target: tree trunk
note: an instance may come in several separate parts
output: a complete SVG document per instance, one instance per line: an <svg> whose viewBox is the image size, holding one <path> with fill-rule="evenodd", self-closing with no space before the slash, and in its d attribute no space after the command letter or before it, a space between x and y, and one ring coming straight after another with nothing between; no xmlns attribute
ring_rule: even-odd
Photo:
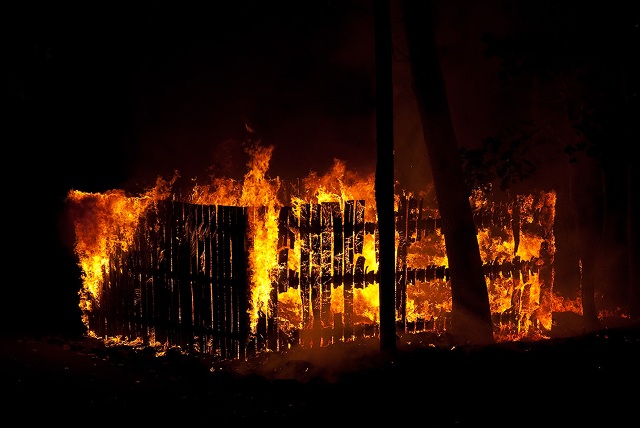
<svg viewBox="0 0 640 428"><path fill-rule="evenodd" d="M492 322L487 287L469 198L470 192L464 180L462 163L449 109L445 86L438 59L433 24L433 12L431 2L423 0L402 0L402 9L414 90L420 113L424 138L430 162L442 225L449 267L452 296L452 325L450 330L458 343L486 344L494 342Z"/></svg>
<svg viewBox="0 0 640 428"><path fill-rule="evenodd" d="M584 161L572 164L570 170L570 192L573 214L575 218L577 239L577 260L579 264L578 276L585 332L599 330L598 314L595 299L598 253L601 249L602 243L602 226L603 222L602 215L604 208L601 176L594 173L598 167L592 163L593 159L585 159Z"/></svg>
<svg viewBox="0 0 640 428"><path fill-rule="evenodd" d="M382 352L391 353L396 352L395 307L395 224L394 201L394 160L393 115L392 60L390 0L375 0L375 7L376 109L377 154L375 186L375 193L378 218L379 242L379 290L380 312L380 344Z"/></svg>
<svg viewBox="0 0 640 428"><path fill-rule="evenodd" d="M640 260L640 247L638 244L638 237L640 233L638 226L638 221L640 214L640 210L638 204L640 197L638 193L638 184L640 181L638 174L638 167L633 162L629 162L628 169L628 190L627 197L628 201L627 224L627 233L629 281L629 303L631 319L637 322L640 318L640 274L638 266L638 260Z"/></svg>

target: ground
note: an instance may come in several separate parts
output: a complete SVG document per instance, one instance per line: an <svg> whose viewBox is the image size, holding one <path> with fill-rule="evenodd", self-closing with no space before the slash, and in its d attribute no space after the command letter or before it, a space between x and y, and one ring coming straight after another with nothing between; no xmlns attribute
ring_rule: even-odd
<svg viewBox="0 0 640 428"><path fill-rule="evenodd" d="M613 426L636 418L640 373L640 325L631 323L591 332L530 342L519 341L479 347L457 347L432 337L416 335L399 340L397 352L392 355L381 353L376 338L350 343L341 343L317 349L300 349L262 354L245 360L224 361L204 356L190 355L173 350L161 355L151 348L136 349L123 346L107 346L101 341L85 337L71 339L60 337L2 337L0 354L1 408L5 415L12 414L25 424L56 421L104 426L122 422L139 423L294 423L298 425L390 424L415 423L422 427L470 426L558 426L571 423L606 423Z"/></svg>

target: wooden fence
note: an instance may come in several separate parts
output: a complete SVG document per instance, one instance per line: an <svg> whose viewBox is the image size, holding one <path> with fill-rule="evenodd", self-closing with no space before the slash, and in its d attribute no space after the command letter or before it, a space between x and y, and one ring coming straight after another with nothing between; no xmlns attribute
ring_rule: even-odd
<svg viewBox="0 0 640 428"><path fill-rule="evenodd" d="M354 323L354 289L365 288L378 281L378 272L365 270L365 258L362 253L366 235L373 235L377 249L377 224L365 221L365 200L346 201L343 208L336 202L301 205L297 216L291 207L283 207L279 212L278 268L272 283L270 316L260 313L255 332L251 332L249 326L250 275L248 260L249 238L247 208L199 205L170 201L162 202L142 220L132 246L112 255L99 298L88 317L90 329L102 337L120 336L171 345L228 358L240 358L260 350L276 350L298 345L313 346L378 334L378 324ZM396 309L399 330L410 331L437 328L445 329L446 313L442 314L439 326L431 325L424 319L419 327L406 321L407 286L419 281L448 280L448 269L442 266L411 267L407 261L408 248L413 244L437 232L441 221L424 208L420 200L402 197L396 217L396 227L399 237L396 266ZM538 273L543 279L545 293L551 293L553 257L532 260L486 261L485 272L490 281L497 277L525 277ZM302 330L284 331L278 323L278 296L291 288L300 290ZM512 205L494 205L475 210L474 214L478 227L513 227L512 216L518 212ZM543 217L545 210L538 210L524 225L525 229L539 228L539 235L549 234L550 226ZM343 294L344 310L342 314L331 314L332 295L339 286ZM495 323L518 321L518 312L494 314ZM295 269L290 269L290 254L299 254ZM518 227L524 227L518 217Z"/></svg>
<svg viewBox="0 0 640 428"><path fill-rule="evenodd" d="M89 313L89 328L101 337L124 337L130 340L138 338L147 343L167 343L184 349L218 355L227 358L239 358L245 356L249 331L247 310L248 296L246 229L247 219L246 208L222 206L197 205L166 200L150 211L141 221L131 246L125 251L121 250L111 255L108 273L104 277L100 296Z"/></svg>

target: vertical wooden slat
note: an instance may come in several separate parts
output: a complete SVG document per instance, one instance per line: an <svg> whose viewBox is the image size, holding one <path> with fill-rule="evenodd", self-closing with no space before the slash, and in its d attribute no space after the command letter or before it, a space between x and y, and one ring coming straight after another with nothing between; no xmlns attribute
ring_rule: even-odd
<svg viewBox="0 0 640 428"><path fill-rule="evenodd" d="M396 226L399 237L398 242L397 256L396 265L397 278L396 285L396 312L404 327L406 324L406 298L407 276L407 264L406 260L409 243L408 240L408 226L409 202L405 195L401 195Z"/></svg>
<svg viewBox="0 0 640 428"><path fill-rule="evenodd" d="M218 242L218 257L219 269L218 274L220 283L219 292L219 332L221 336L220 347L220 352L222 356L226 358L228 354L228 338L225 333L228 329L229 315L230 317L228 303L230 295L228 287L228 277L229 265L227 260L229 256L228 247L229 236L228 211L225 206L218 206L218 229L220 238Z"/></svg>
<svg viewBox="0 0 640 428"><path fill-rule="evenodd" d="M289 225L290 215L292 208L287 206L280 208L278 220L278 242L277 246L278 256L278 272L275 279L278 292L285 292L289 289L288 270L288 259L289 251L292 247L290 238L291 232Z"/></svg>
<svg viewBox="0 0 640 428"><path fill-rule="evenodd" d="M172 338L169 332L173 309L173 295L172 264L174 224L173 217L173 203L169 201L165 201L159 206L160 212L158 218L160 222L159 229L160 233L157 244L159 252L157 260L156 270L156 276L154 280L153 309L154 326L156 339L159 343L166 343Z"/></svg>
<svg viewBox="0 0 640 428"><path fill-rule="evenodd" d="M416 236L415 241L418 242L422 239L423 230L421 226L423 222L423 200L424 199L420 198L419 203L417 207L416 226L415 228Z"/></svg>
<svg viewBox="0 0 640 428"><path fill-rule="evenodd" d="M211 216L211 206L205 204L202 208L200 255L200 259L198 275L201 283L201 303L201 326L202 330L201 349L207 353L211 353L210 345L211 341L212 324L211 271L211 237L212 233Z"/></svg>
<svg viewBox="0 0 640 428"><path fill-rule="evenodd" d="M231 323L230 291L228 285L230 266L229 255L229 236L230 232L229 217L229 212L226 206L218 206L218 228L220 239L218 243L218 254L220 287L219 288L219 330L222 334L220 350L222 356L227 358L229 351L229 337L224 333L229 331Z"/></svg>
<svg viewBox="0 0 640 428"><path fill-rule="evenodd" d="M311 299L312 313L313 335L313 346L319 346L321 342L322 327L321 308L321 243L320 206L312 203L311 208L310 224L311 228L310 240L311 244Z"/></svg>
<svg viewBox="0 0 640 428"><path fill-rule="evenodd" d="M355 200L354 225L354 254L362 254L364 245L365 225L365 200Z"/></svg>
<svg viewBox="0 0 640 428"><path fill-rule="evenodd" d="M181 245L179 270L180 286L180 329L182 337L181 345L183 349L191 350L193 346L192 330L193 326L193 314L191 270L192 268L191 263L192 243L191 234L189 229L194 221L193 217L194 213L191 205L182 203L183 215L182 220L183 224L181 238Z"/></svg>
<svg viewBox="0 0 640 428"><path fill-rule="evenodd" d="M235 327L233 332L236 338L235 358L244 358L246 355L246 346L249 336L249 329L248 306L250 291L247 275L247 237L246 233L247 227L247 213L246 208L235 208L233 217L234 231L235 229L232 256L232 269L234 297L234 312L236 315Z"/></svg>
<svg viewBox="0 0 640 428"><path fill-rule="evenodd" d="M150 219L150 214L148 214L141 220L141 225L135 239L135 244L139 253L139 261L136 274L137 278L136 285L136 298L138 299L136 307L136 315L138 319L138 337L142 338L144 344L148 346L149 342L148 330L150 323L147 313L146 304L146 300L148 295L147 280L153 273L150 268L151 267L150 258L152 255L151 237L148 232L149 230L148 223Z"/></svg>
<svg viewBox="0 0 640 428"><path fill-rule="evenodd" d="M365 221L364 217L365 211L365 200L357 200L355 203L354 230L354 255L355 259L354 274L354 287L361 289L365 287L365 278L364 274L365 264L365 259L363 255L365 231Z"/></svg>
<svg viewBox="0 0 640 428"><path fill-rule="evenodd" d="M172 231L172 262L171 269L172 291L172 315L173 317L171 325L172 329L170 339L172 344L184 347L183 337L181 328L183 313L183 294L182 292L184 263L180 263L183 259L182 255L184 244L184 228L183 203L177 202L172 205L172 218L174 222L174 227Z"/></svg>
<svg viewBox="0 0 640 428"><path fill-rule="evenodd" d="M300 225L298 217L292 209L289 209L289 215L288 224L290 228L289 239L289 247L291 250L295 250L296 238L300 231ZM290 269L288 272L288 277L287 281L290 287L299 288L299 265L297 270Z"/></svg>
<svg viewBox="0 0 640 428"><path fill-rule="evenodd" d="M126 281L127 286L125 290L124 302L126 317L126 321L124 324L124 328L123 335L129 339L133 339L137 337L137 331L136 306L136 288L137 277L136 273L138 272L137 265L139 253L134 240L132 246L127 253L127 258ZM138 230L134 230L134 235Z"/></svg>
<svg viewBox="0 0 640 428"><path fill-rule="evenodd" d="M343 239L343 217L339 202L330 203L331 209L333 233L333 267L331 285L335 288L343 285L344 244ZM344 314L340 314L334 314L334 323L333 327L334 335L334 341L344 339L344 323L343 318Z"/></svg>
<svg viewBox="0 0 640 428"><path fill-rule="evenodd" d="M355 215L355 210L354 201L345 201L344 224L344 234L343 236L344 242L343 246L344 250L344 287L343 291L344 301L344 336L345 340L351 339L354 332L353 327L353 313L354 309L353 290L354 256L354 236L353 238Z"/></svg>
<svg viewBox="0 0 640 428"><path fill-rule="evenodd" d="M224 308L222 301L224 296L223 292L222 275L221 271L222 267L220 246L223 240L224 231L220 229L223 218L220 207L217 206L212 209L211 219L212 225L215 231L212 238L212 244L213 248L211 273L212 291L212 322L214 334L213 347L218 353L221 353L222 345L222 339Z"/></svg>
<svg viewBox="0 0 640 428"><path fill-rule="evenodd" d="M310 308L310 295L311 273L311 266L310 251L311 247L310 240L310 213L311 209L309 204L302 204L300 208L300 281L300 289L302 308L302 313L303 329L309 328L311 319Z"/></svg>
<svg viewBox="0 0 640 428"><path fill-rule="evenodd" d="M332 211L332 207L330 203L322 203L320 207L320 289L320 307L321 321L323 332L323 343L329 343L333 340L331 329L332 322L331 309L331 302L332 282L331 278L332 268L332 253L333 229L332 222L333 218Z"/></svg>
<svg viewBox="0 0 640 428"><path fill-rule="evenodd" d="M343 223L343 218L339 203L337 202L331 204L332 211L333 239L333 286L336 287L341 286L343 282L342 278L344 270L344 241L343 232L344 228Z"/></svg>
<svg viewBox="0 0 640 428"><path fill-rule="evenodd" d="M201 240L200 238L202 222L202 205L189 205L190 212L189 239L190 248L189 263L189 279L191 294L191 310L192 314L190 326L191 331L190 335L193 339L192 346L201 344L200 329L201 325L202 286L199 280L200 264Z"/></svg>

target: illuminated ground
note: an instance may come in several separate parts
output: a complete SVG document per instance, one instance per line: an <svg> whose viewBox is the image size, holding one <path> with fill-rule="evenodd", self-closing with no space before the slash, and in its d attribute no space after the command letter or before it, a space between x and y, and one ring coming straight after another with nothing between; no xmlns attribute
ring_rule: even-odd
<svg viewBox="0 0 640 428"><path fill-rule="evenodd" d="M172 352L159 357L149 350L136 351L126 347L108 347L91 339L69 340L55 337L35 338L3 337L0 353L1 409L20 417L21 422L57 421L86 426L106 426L113 422L152 423L206 423L210 425L279 422L306 426L357 424L416 424L420 426L528 426L541 424L548 426L582 422L606 422L611 426L636 417L640 371L640 326L632 325L604 329L596 333L550 339L533 343L509 343L477 348L453 348L445 344L429 347L417 340L410 344L402 341L395 356L388 358L379 352L377 341L341 344L319 349L262 355L246 361L224 362Z"/></svg>

